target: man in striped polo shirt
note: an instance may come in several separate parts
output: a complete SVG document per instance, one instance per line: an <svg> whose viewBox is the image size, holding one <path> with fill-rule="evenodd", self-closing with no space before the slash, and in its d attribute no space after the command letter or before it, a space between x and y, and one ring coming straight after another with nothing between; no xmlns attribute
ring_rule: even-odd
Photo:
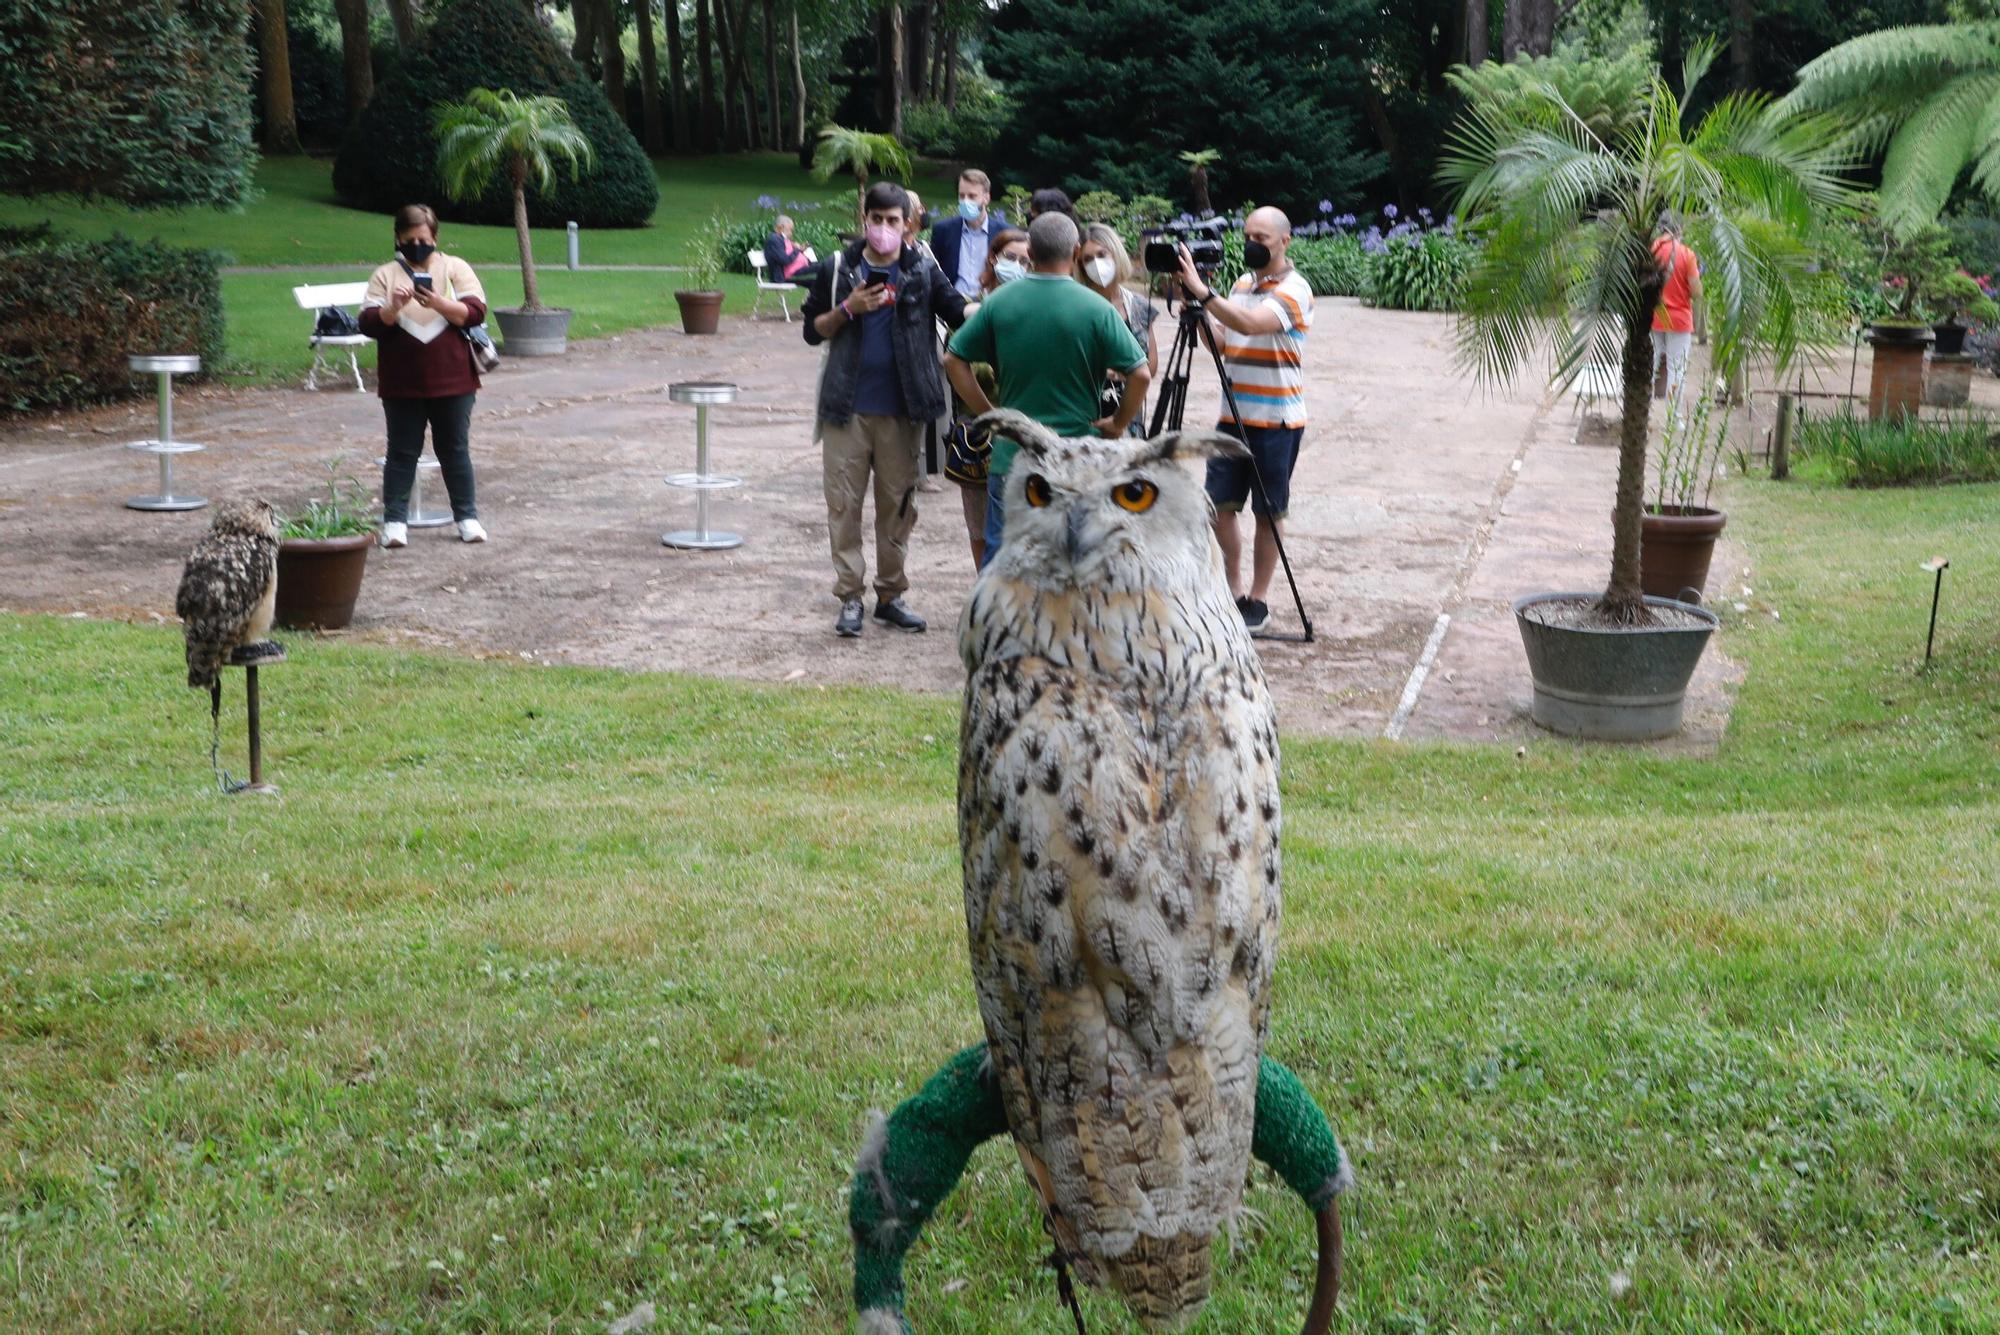
<svg viewBox="0 0 2000 1335"><path fill-rule="evenodd" d="M1286 258L1293 232L1287 215L1273 206L1253 210L1244 225L1246 269L1226 300L1217 300L1182 248L1181 283L1187 298L1205 312L1204 334L1221 348L1241 419L1232 418L1226 398L1218 429L1244 441L1252 458L1209 460L1205 487L1215 507L1215 531L1237 606L1253 635L1264 630L1271 620L1267 597L1278 560L1278 528L1288 509L1290 483L1307 419L1303 395L1303 351L1315 308L1310 286ZM1242 544L1238 515L1248 500L1256 521L1251 580L1246 588L1241 575ZM1260 495L1251 467L1264 484Z"/></svg>

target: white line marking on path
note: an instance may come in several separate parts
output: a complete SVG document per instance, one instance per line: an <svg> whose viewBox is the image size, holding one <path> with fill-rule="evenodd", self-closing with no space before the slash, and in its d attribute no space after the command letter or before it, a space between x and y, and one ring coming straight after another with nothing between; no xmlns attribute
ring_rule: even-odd
<svg viewBox="0 0 2000 1335"><path fill-rule="evenodd" d="M1383 734L1385 740L1398 740L1417 703L1421 690L1434 662L1451 619L1450 614L1441 612L1437 618L1432 631L1408 679L1400 701Z"/></svg>

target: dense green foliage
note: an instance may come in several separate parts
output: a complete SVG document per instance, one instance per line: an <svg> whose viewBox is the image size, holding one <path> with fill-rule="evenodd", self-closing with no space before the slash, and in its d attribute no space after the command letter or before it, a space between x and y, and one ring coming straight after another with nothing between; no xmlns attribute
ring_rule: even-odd
<svg viewBox="0 0 2000 1335"><path fill-rule="evenodd" d="M1452 87L1462 97L1518 115L1543 96L1544 88L1553 88L1593 135L1608 142L1634 129L1643 121L1647 107L1646 93L1654 68L1648 49L1638 45L1611 59L1569 52L1549 57L1524 57L1511 62L1489 61L1475 68L1458 66L1447 76Z"/></svg>
<svg viewBox="0 0 2000 1335"><path fill-rule="evenodd" d="M251 52L245 38L249 6L237 0L72 0L68 3L16 3L0 4L0 190L19 193L72 192L142 205L232 205L246 197L254 168L249 87Z"/></svg>
<svg viewBox="0 0 2000 1335"><path fill-rule="evenodd" d="M1477 248L1458 232L1445 229L1430 229L1387 235L1380 251L1368 255L1367 282L1364 294L1369 304L1388 309L1431 311L1457 310L1464 286L1477 255Z"/></svg>
<svg viewBox="0 0 2000 1335"><path fill-rule="evenodd" d="M916 102L904 108L904 137L912 150L925 156L975 165L989 160L1007 122L1007 104L990 82L968 78L959 92L956 108L937 102Z"/></svg>
<svg viewBox="0 0 2000 1335"><path fill-rule="evenodd" d="M1891 29L1859 36L1819 56L1799 72L1799 83L1784 102L1789 109L1840 114L1856 127L1857 142L1870 150L1884 149L1879 213L1891 230L1904 238L1937 220L1961 175L1969 168L1973 184L1991 200L2000 200L2000 20Z"/></svg>
<svg viewBox="0 0 2000 1335"><path fill-rule="evenodd" d="M1364 75L1356 32L1369 13L1362 0L1295 6L1271 0L1201 8L1159 0L1080 4L1065 0L1013 0L996 15L986 66L1004 85L1011 116L994 152L1003 176L1034 185L1061 185L1073 195L1102 188L1123 194L1150 193L1192 203L1183 150L1213 148L1223 155L1209 173L1216 204L1252 198L1285 207L1297 217L1323 196L1340 205L1359 203L1361 186L1382 169L1382 157L1364 147L1349 99Z"/></svg>
<svg viewBox="0 0 2000 1335"><path fill-rule="evenodd" d="M152 389L151 381L137 381L127 365L128 353L194 353L202 358L205 375L218 370L225 349L219 254L115 237L102 241L62 240L43 229L0 230L0 413L78 406Z"/></svg>
<svg viewBox="0 0 2000 1335"><path fill-rule="evenodd" d="M446 0L434 10L424 42L405 56L344 140L334 171L334 188L352 205L387 213L414 199L430 203L445 217L468 221L512 221L512 183L498 176L478 195L460 203L449 200L443 187L431 117L439 105L462 100L475 87L504 88L523 96L545 94L560 97L595 151L596 165L577 181L560 174L550 188L532 184L527 196L530 221L539 226L561 226L572 219L587 227L643 227L660 201L652 167L622 119L615 116L602 91L560 47L554 36L517 0Z"/></svg>
<svg viewBox="0 0 2000 1335"><path fill-rule="evenodd" d="M1872 420L1849 413L1804 419L1793 446L1802 476L1823 478L1853 487L1903 486L2000 480L2000 434L1991 418L1974 413L1934 419Z"/></svg>

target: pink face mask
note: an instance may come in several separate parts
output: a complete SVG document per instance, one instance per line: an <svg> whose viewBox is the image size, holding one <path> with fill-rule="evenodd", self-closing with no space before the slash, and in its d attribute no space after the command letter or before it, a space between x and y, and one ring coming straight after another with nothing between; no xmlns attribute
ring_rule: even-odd
<svg viewBox="0 0 2000 1335"><path fill-rule="evenodd" d="M877 254L895 255L901 253L903 232L897 227L888 224L868 223L866 227L866 237L869 247Z"/></svg>

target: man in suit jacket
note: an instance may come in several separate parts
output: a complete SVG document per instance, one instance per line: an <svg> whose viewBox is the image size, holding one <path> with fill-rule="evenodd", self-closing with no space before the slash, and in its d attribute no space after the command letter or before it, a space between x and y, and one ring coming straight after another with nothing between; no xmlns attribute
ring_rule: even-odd
<svg viewBox="0 0 2000 1335"><path fill-rule="evenodd" d="M931 248L941 269L959 293L974 300L980 296L980 283L991 237L1007 225L1003 214L991 207L991 180L983 171L968 168L958 179L958 211L933 226Z"/></svg>

